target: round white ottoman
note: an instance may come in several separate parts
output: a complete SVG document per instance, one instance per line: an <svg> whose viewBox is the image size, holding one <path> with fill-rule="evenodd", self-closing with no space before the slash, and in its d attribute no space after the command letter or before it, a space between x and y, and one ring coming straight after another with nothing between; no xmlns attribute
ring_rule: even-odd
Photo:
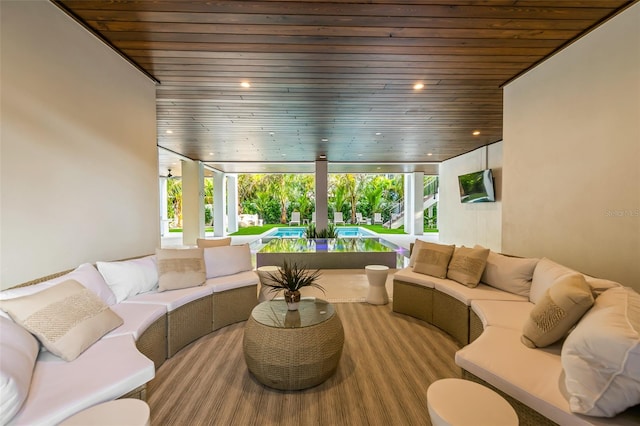
<svg viewBox="0 0 640 426"><path fill-rule="evenodd" d="M280 269L278 266L262 266L256 269L261 283L260 288L258 302L260 303L272 299L270 292L270 287L264 285L264 283L270 281L269 274L275 275Z"/></svg>
<svg viewBox="0 0 640 426"><path fill-rule="evenodd" d="M474 382L461 379L449 378L438 380L430 385L427 392L427 403L432 425L438 426L517 426L519 423L517 414L510 404L493 390Z"/></svg>
<svg viewBox="0 0 640 426"><path fill-rule="evenodd" d="M365 270L369 283L369 290L366 302L377 305L382 305L387 304L389 300L385 285L389 267L382 265L365 265Z"/></svg>
<svg viewBox="0 0 640 426"><path fill-rule="evenodd" d="M84 410L68 418L59 425L61 426L150 426L150 410L148 404L141 400L128 398L105 402L94 406Z"/></svg>

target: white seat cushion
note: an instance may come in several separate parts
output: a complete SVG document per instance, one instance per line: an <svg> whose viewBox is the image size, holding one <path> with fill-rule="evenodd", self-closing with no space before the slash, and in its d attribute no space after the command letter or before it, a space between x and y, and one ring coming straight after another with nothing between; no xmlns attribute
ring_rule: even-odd
<svg viewBox="0 0 640 426"><path fill-rule="evenodd" d="M435 285L435 289L452 297L469 306L473 300L500 300L523 301L528 301L526 297L503 291L482 283L473 288L468 287L452 280L433 278Z"/></svg>
<svg viewBox="0 0 640 426"><path fill-rule="evenodd" d="M0 424L4 425L18 412L29 392L34 367L39 350L39 345L36 339L27 331L19 325L4 317L0 317Z"/></svg>
<svg viewBox="0 0 640 426"><path fill-rule="evenodd" d="M457 365L527 405L558 424L565 425L619 425L623 426L638 425L637 420L629 412L610 419L578 415L570 411L569 403L563 383L563 372L559 354L561 350L560 342L545 348L532 349L525 346L520 342L521 331L497 326L488 326L477 340L456 352L455 361Z"/></svg>
<svg viewBox="0 0 640 426"><path fill-rule="evenodd" d="M138 351L131 335L126 335L106 339L102 339L71 362L66 362L48 352L41 352L34 371L29 394L22 408L12 420L11 425L53 425L76 413L93 405L118 398L153 379L155 372L154 363Z"/></svg>
<svg viewBox="0 0 640 426"><path fill-rule="evenodd" d="M471 304L471 308L478 316L482 322L484 327L493 326L503 327L521 331L524 323L529 317L530 311L535 305L528 301L507 301L485 300L473 300Z"/></svg>
<svg viewBox="0 0 640 426"><path fill-rule="evenodd" d="M119 327L106 334L105 338L130 334L137 341L148 327L161 317L165 316L167 312L167 305L155 304L129 303L120 303L111 307L114 312L123 319L124 323Z"/></svg>
<svg viewBox="0 0 640 426"><path fill-rule="evenodd" d="M138 295L126 300L121 303L135 303L158 304L166 306L167 311L170 312L186 304L201 298L206 297L211 295L213 291L212 288L202 285L203 286L190 287L181 289L171 290L160 292L150 292Z"/></svg>
<svg viewBox="0 0 640 426"><path fill-rule="evenodd" d="M210 287L214 293L216 293L229 290L259 284L259 277L255 271L246 271L231 275L207 279L205 283L205 287Z"/></svg>
<svg viewBox="0 0 640 426"><path fill-rule="evenodd" d="M402 281L420 285L424 287L431 288L436 287L433 281L434 277L419 273L414 272L412 267L406 267L399 270L393 275L393 278Z"/></svg>

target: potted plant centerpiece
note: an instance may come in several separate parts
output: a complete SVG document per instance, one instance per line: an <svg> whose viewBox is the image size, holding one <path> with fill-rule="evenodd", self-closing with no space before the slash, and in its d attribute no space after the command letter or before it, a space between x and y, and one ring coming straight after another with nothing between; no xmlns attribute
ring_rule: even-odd
<svg viewBox="0 0 640 426"><path fill-rule="evenodd" d="M284 289L284 296L289 310L297 310L300 299L300 288L309 286L317 288L325 294L325 290L317 281L320 276L320 270L310 270L300 266L296 263L289 263L285 260L278 272L272 273L268 273L269 280L265 280L264 285L270 287L269 292L278 292Z"/></svg>

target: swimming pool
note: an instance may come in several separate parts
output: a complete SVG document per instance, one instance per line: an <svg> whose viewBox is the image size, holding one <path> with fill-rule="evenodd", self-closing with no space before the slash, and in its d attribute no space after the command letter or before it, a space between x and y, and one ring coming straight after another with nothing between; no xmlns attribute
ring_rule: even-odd
<svg viewBox="0 0 640 426"><path fill-rule="evenodd" d="M305 227L277 227L267 234L262 237L265 238L271 239L275 238L304 238ZM375 234L361 227L337 227L336 230L337 238L360 238L375 237Z"/></svg>

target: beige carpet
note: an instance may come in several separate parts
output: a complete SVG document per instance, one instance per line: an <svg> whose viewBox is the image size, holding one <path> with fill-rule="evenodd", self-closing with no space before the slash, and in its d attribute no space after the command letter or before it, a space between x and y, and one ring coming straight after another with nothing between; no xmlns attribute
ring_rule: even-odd
<svg viewBox="0 0 640 426"><path fill-rule="evenodd" d="M416 319L393 313L390 305L377 306L357 303L335 303L345 331L345 343L341 360L336 374L316 387L300 391L279 391L268 388L257 382L248 371L243 357L242 344L244 322L235 324L203 337L178 353L158 370L148 389L153 425L392 425L430 425L426 402L426 392L429 385L439 378L460 376L460 369L454 364L454 353L459 347L450 337L436 328ZM328 289L328 298L358 298L367 296L355 288L347 290L343 286L336 293ZM360 281L358 274L328 273L325 278ZM329 286L339 285L333 282Z"/></svg>
<svg viewBox="0 0 640 426"><path fill-rule="evenodd" d="M314 288L306 287L301 290L302 297L315 297L323 299L333 303L348 302L364 302L368 293L369 285L364 269L322 269L319 283L325 290L324 294L319 290ZM393 275L397 269L390 269L387 278L386 287L390 300L392 299L393 281ZM281 292L277 296L282 296Z"/></svg>

